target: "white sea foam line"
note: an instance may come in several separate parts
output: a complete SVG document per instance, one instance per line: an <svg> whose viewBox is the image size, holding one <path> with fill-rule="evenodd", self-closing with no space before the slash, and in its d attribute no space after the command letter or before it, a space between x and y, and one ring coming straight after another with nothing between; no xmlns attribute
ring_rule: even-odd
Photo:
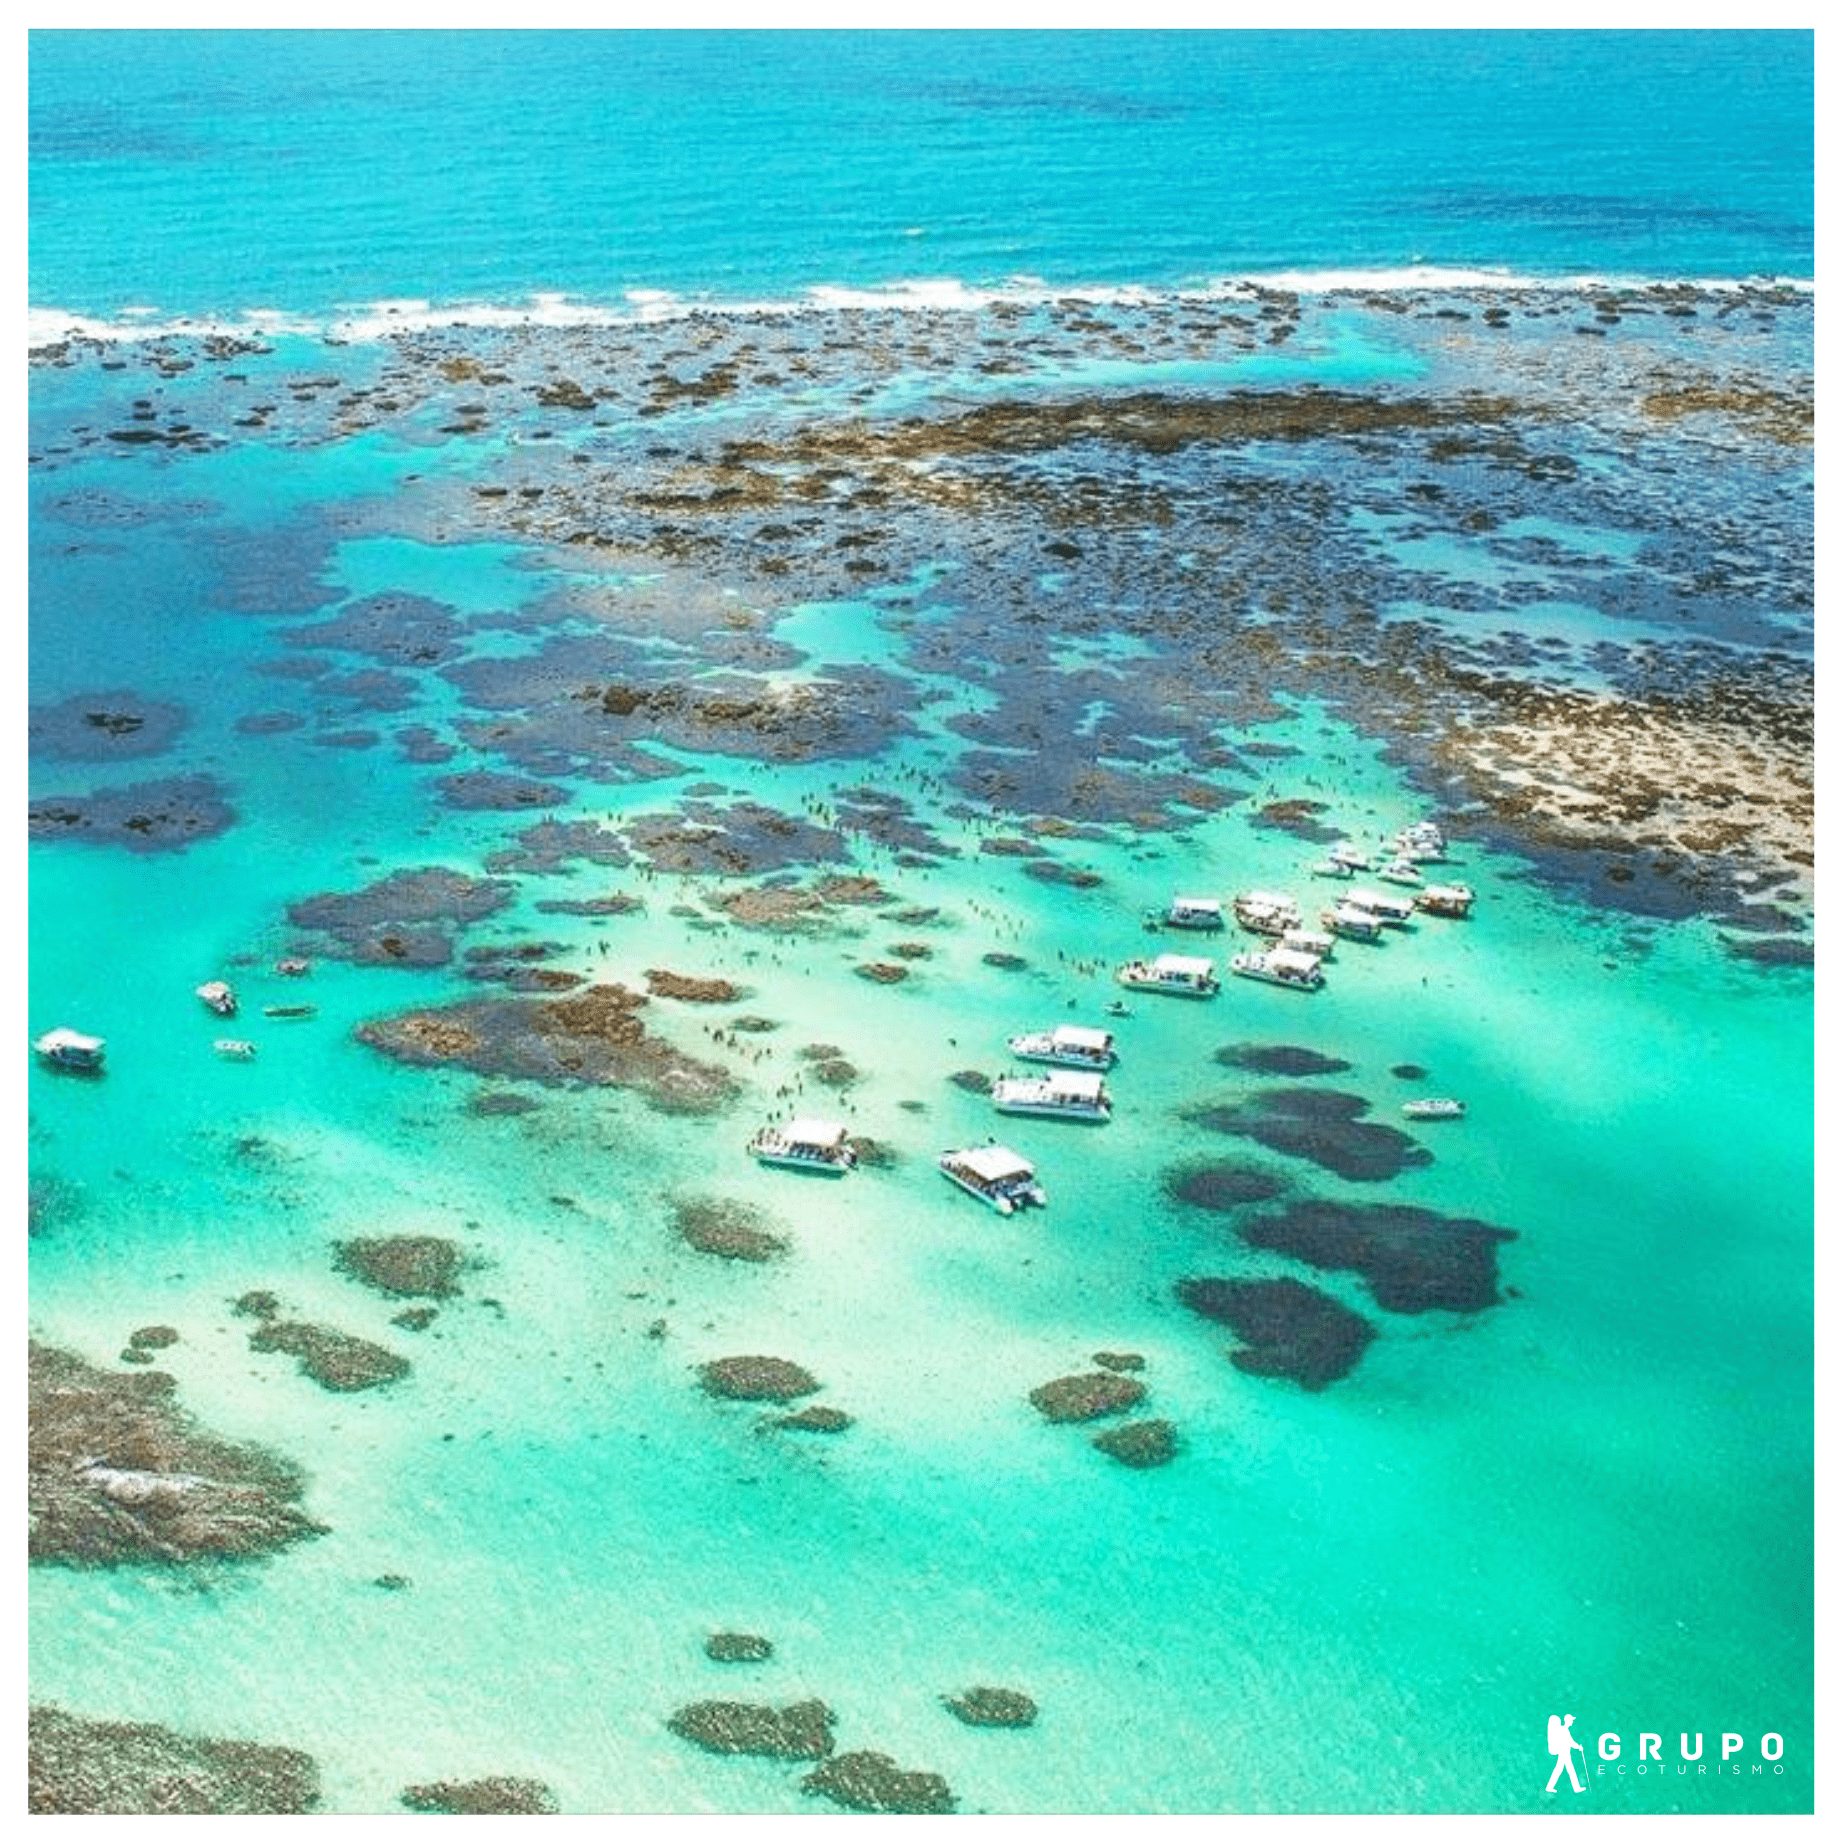
<svg viewBox="0 0 1844 1844"><path fill-rule="evenodd" d="M555 291L537 291L520 302L437 302L421 297L388 298L320 317L264 306L233 315L162 317L156 307L136 305L111 318L40 306L27 309L28 346L35 349L69 337L109 342L191 336L285 333L333 336L356 342L382 341L404 332L450 327L583 327L656 323L698 315L795 317L809 313L906 312L971 313L1002 305L1032 306L1067 300L1093 305L1153 308L1163 303L1254 301L1274 292L1320 297L1361 292L1519 292L1576 294L1612 289L1641 292L1685 289L1704 294L1738 294L1754 287L1815 296L1813 278L1775 276L1670 278L1605 273L1553 276L1496 268L1449 268L1421 265L1367 270L1335 269L1254 273L1161 287L1129 283L1054 284L1037 277L1017 276L996 284L971 284L954 277L907 278L871 285L816 283L791 296L719 298L644 287L627 288L616 302L593 302Z"/></svg>

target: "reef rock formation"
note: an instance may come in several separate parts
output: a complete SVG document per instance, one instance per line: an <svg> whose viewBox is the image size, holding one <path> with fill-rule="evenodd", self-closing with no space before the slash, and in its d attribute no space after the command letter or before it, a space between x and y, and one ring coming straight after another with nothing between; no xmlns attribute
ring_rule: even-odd
<svg viewBox="0 0 1844 1844"><path fill-rule="evenodd" d="M1177 1433L1174 1424L1166 1420L1150 1419L1121 1424L1092 1437L1092 1445L1124 1465L1137 1469L1148 1469L1168 1464L1177 1453Z"/></svg>
<svg viewBox="0 0 1844 1844"><path fill-rule="evenodd" d="M764 1262L788 1251L790 1240L769 1228L773 1220L762 1208L744 1201L699 1195L685 1195L673 1199L674 1220L679 1236L694 1249L732 1260Z"/></svg>
<svg viewBox="0 0 1844 1844"><path fill-rule="evenodd" d="M1036 1702L1024 1692L998 1687L977 1686L941 1700L945 1707L965 1724L976 1727L1025 1728L1035 1723L1039 1711Z"/></svg>
<svg viewBox="0 0 1844 1844"><path fill-rule="evenodd" d="M352 1392L390 1383L410 1373L410 1361L368 1340L317 1324L270 1318L248 1337L250 1349L260 1352L279 1351L295 1356L300 1372L331 1392Z"/></svg>
<svg viewBox="0 0 1844 1844"><path fill-rule="evenodd" d="M1029 1399L1049 1421L1057 1422L1079 1422L1122 1411L1142 1401L1147 1393L1144 1385L1133 1379L1107 1370L1061 1377L1031 1390Z"/></svg>
<svg viewBox="0 0 1844 1844"><path fill-rule="evenodd" d="M775 1357L750 1355L711 1360L698 1367L701 1385L708 1394L728 1399L751 1401L786 1401L817 1392L822 1385L799 1364Z"/></svg>
<svg viewBox="0 0 1844 1844"><path fill-rule="evenodd" d="M873 1751L857 1751L836 1756L801 1780L803 1791L824 1796L839 1805L858 1811L888 1813L936 1814L952 1812L957 1804L946 1780L937 1773L901 1769L889 1756Z"/></svg>
<svg viewBox="0 0 1844 1844"><path fill-rule="evenodd" d="M1250 1139L1272 1151L1311 1161L1345 1179L1370 1182L1393 1178L1405 1170L1432 1164L1432 1155L1406 1134L1392 1127L1363 1120L1370 1106L1363 1096L1332 1090L1290 1088L1264 1091L1244 1104L1205 1107L1188 1113L1187 1118L1217 1132Z"/></svg>
<svg viewBox="0 0 1844 1844"><path fill-rule="evenodd" d="M254 1444L227 1441L201 1431L178 1405L174 1378L162 1372L119 1374L99 1370L73 1354L34 1341L29 1345L28 1494L30 1560L82 1567L260 1556L325 1530L301 1509L305 1478L296 1466Z"/></svg>
<svg viewBox="0 0 1844 1844"><path fill-rule="evenodd" d="M711 1753L757 1755L789 1759L824 1759L833 1749L834 1712L822 1701L813 1698L781 1707L717 1700L693 1702L679 1709L666 1724L674 1733Z"/></svg>
<svg viewBox="0 0 1844 1844"><path fill-rule="evenodd" d="M555 1794L542 1782L533 1779L503 1776L491 1776L469 1781L447 1781L409 1786L400 1793L401 1804L413 1811L451 1815L556 1815L560 1808Z"/></svg>
<svg viewBox="0 0 1844 1844"><path fill-rule="evenodd" d="M457 1277L466 1263L462 1250L455 1243L435 1236L397 1236L377 1238L354 1238L334 1243L336 1267L385 1294L398 1297L449 1298L459 1294Z"/></svg>
<svg viewBox="0 0 1844 1844"><path fill-rule="evenodd" d="M156 1724L96 1720L74 1716L55 1706L35 1706L28 1714L28 1812L35 1814L298 1814L313 1811L320 1799L318 1767L311 1757L296 1749L232 1740L192 1737Z"/></svg>

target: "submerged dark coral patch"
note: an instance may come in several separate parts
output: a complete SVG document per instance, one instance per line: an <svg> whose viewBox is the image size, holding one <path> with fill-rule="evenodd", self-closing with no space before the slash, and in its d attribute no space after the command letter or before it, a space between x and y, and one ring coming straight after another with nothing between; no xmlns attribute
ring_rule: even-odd
<svg viewBox="0 0 1844 1844"><path fill-rule="evenodd" d="M1350 1373L1375 1335L1375 1329L1361 1316L1321 1291L1293 1279L1238 1279L1199 1277L1178 1281L1175 1291L1182 1304L1204 1317L1231 1326L1245 1347L1232 1353L1232 1363L1250 1374L1290 1378L1313 1392Z"/></svg>
<svg viewBox="0 0 1844 1844"><path fill-rule="evenodd" d="M572 789L559 783L540 781L503 771L474 770L438 777L434 783L438 799L446 806L463 810L508 811L564 805L575 797Z"/></svg>
<svg viewBox="0 0 1844 1844"><path fill-rule="evenodd" d="M962 1722L973 1727L1025 1728L1035 1723L1039 1711L1035 1700L1024 1692L996 1686L974 1686L950 1697L942 1697L942 1704Z"/></svg>
<svg viewBox="0 0 1844 1844"><path fill-rule="evenodd" d="M515 887L509 880L478 878L443 867L427 866L398 871L352 892L323 892L288 905L287 916L295 926L320 932L337 944L323 950L367 965L445 966L454 956L454 933L504 908L513 898Z"/></svg>
<svg viewBox="0 0 1844 1844"><path fill-rule="evenodd" d="M211 775L192 775L100 789L84 795L49 795L28 804L28 833L35 840L69 839L87 844L119 846L137 853L181 850L227 831L237 818L228 802L224 785Z"/></svg>
<svg viewBox="0 0 1844 1844"><path fill-rule="evenodd" d="M1353 1067L1348 1061L1302 1046L1242 1043L1222 1047L1215 1054L1215 1061L1222 1065L1265 1075L1297 1078L1346 1072Z"/></svg>
<svg viewBox="0 0 1844 1844"><path fill-rule="evenodd" d="M174 1378L158 1371L123 1374L102 1371L68 1352L33 1341L29 1344L28 1457L29 1557L33 1562L85 1567L249 1557L272 1552L324 1530L300 1508L305 1484L300 1468L255 1444L226 1441L202 1431L179 1406Z"/></svg>
<svg viewBox="0 0 1844 1844"><path fill-rule="evenodd" d="M208 1815L301 1814L313 1811L320 1802L319 1770L312 1757L297 1749L236 1740L192 1736L158 1725L82 1718L54 1706L33 1706L28 1719L27 1802L31 1814Z"/></svg>
<svg viewBox="0 0 1844 1844"><path fill-rule="evenodd" d="M1209 1211L1228 1212L1270 1200L1287 1189L1282 1180L1259 1168L1224 1163L1184 1167L1166 1174L1165 1188L1173 1199Z"/></svg>
<svg viewBox="0 0 1844 1844"><path fill-rule="evenodd" d="M1092 1437L1091 1444L1122 1464L1139 1471L1167 1465L1177 1454L1177 1430L1172 1422L1161 1419L1150 1419L1121 1424Z"/></svg>
<svg viewBox="0 0 1844 1844"><path fill-rule="evenodd" d="M103 761L143 757L164 752L186 728L189 716L181 705L144 697L128 689L75 695L54 703L32 705L28 711L27 742L30 755L51 760Z"/></svg>
<svg viewBox="0 0 1844 1844"><path fill-rule="evenodd" d="M1396 1313L1415 1313L1435 1309L1465 1312L1479 1310L1498 1302L1497 1248L1517 1233L1473 1218L1453 1218L1415 1206L1347 1203L1306 1199L1271 1214L1243 1218L1237 1233L1253 1246L1281 1251L1322 1269L1360 1273L1377 1304Z"/></svg>
<svg viewBox="0 0 1844 1844"><path fill-rule="evenodd" d="M773 1656L774 1647L771 1641L760 1635L731 1631L722 1631L710 1635L705 1641L704 1650L707 1657L720 1663L741 1663L764 1662Z"/></svg>
<svg viewBox="0 0 1844 1844"><path fill-rule="evenodd" d="M1280 1089L1264 1091L1246 1103L1208 1106L1189 1111L1185 1118L1219 1133L1250 1139L1274 1152L1311 1161L1341 1177L1355 1181L1374 1182L1390 1179L1404 1171L1432 1163L1432 1155L1401 1130L1362 1119L1371 1105L1360 1095L1321 1089Z"/></svg>

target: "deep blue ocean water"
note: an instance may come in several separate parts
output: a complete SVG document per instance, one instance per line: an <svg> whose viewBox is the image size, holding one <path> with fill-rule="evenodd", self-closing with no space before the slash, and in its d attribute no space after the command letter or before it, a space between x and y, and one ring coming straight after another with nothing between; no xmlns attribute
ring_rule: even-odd
<svg viewBox="0 0 1844 1844"><path fill-rule="evenodd" d="M1023 822L949 783L1013 659L1048 634L1047 721L1099 734L1182 657L1133 599L1169 595L1263 634L1265 598L1341 596L1316 549L1400 567L1379 617L1552 644L1529 670L1595 691L1639 643L1691 633L1797 668L1809 654L1810 449L1724 424L1625 413L1660 380L1809 394L1810 301L1724 282L1813 273L1813 37L1800 33L640 34L35 32L31 41L31 302L35 332L247 325L261 339L69 341L33 372L31 700L159 699L185 713L163 750L39 754L34 796L204 774L234 809L223 835L165 853L42 837L32 842L30 1019L108 1036L105 1081L31 1072L31 1328L106 1369L137 1325L178 1329L159 1361L205 1426L297 1460L327 1535L250 1566L33 1570L31 1694L83 1714L305 1748L332 1812L393 1811L408 1784L497 1773L542 1778L570 1812L815 1812L794 1764L698 1753L664 1723L691 1698L827 1699L841 1742L946 1775L969 1812L1527 1813L1546 1809L1545 1718L1575 1709L1579 1734L1652 1732L1783 1737L1785 1771L1755 1779L1594 1771L1582 1807L1617 1813L1802 1811L1812 1804L1811 978L1737 959L1713 925L1604 911L1455 824L1477 918L1340 953L1310 1000L1233 980L1212 1004L1135 1007L1106 1129L1005 1122L1046 1175L1050 1208L1002 1221L937 1180L933 1156L998 1124L951 1072L998 1063L1007 1032L1100 1014L1144 910L1180 890L1295 889L1319 848L1250 815L1309 791L1351 835L1376 840L1427 809L1427 783L1275 654L1282 711L1224 731L1272 752L1206 773L1223 806L1054 840L1098 885L1039 882L983 847ZM462 944L544 941L557 968L637 986L657 966L734 980L737 1007L651 1006L660 1036L737 1069L742 1096L714 1120L660 1114L627 1092L494 1082L538 1105L494 1116L472 1075L393 1064L354 1037L367 1019L482 993L451 965L351 965L316 938L307 981L278 977L299 900L430 863L480 876L536 815L447 805L440 776L490 766L521 714L467 694L469 668L558 644L683 647L687 684L732 682L759 648L776 695L858 663L898 679L916 724L869 756L776 761L668 742L659 780L558 769L557 816L616 828L702 798L825 814L849 783L901 789L946 846L938 863L854 836L841 867L885 879L893 901L804 936L717 924L732 879L587 865L530 875ZM1127 581L1075 607L1091 558L1006 549L936 459L878 515L902 548L840 591L756 569L794 541L740 537L716 559L645 548L671 513L605 552L533 535L476 493L568 493L574 474L676 490L726 436L875 425L1009 397L1264 392L1513 392L1558 407L1527 473L1382 439L1146 459L1148 486L1201 476L1303 512L1307 581L1264 559L1225 582L1213 532L1073 519L1083 554L1197 552L1197 588ZM1226 1153L1191 1113L1256 1086L1213 1053L1235 1040L1310 1044L1384 1121L1416 1065L1472 1110L1380 1188L1250 1150L1289 1194L1400 1202L1512 1227L1488 1311L1389 1313L1349 1272L1309 1270L1167 1196L1175 1165ZM1173 1283L1194 1273L1306 1277L1378 1327L1356 1370L1320 1392L1232 1366L1229 1333L1178 1308ZM1169 1468L1130 1472L1029 1407L1027 1391L1105 1348L1133 1350L1181 1449ZM827 1043L859 1070L834 1106L896 1158L833 1186L755 1168L740 1151ZM413 1359L400 1385L334 1396L251 1345L229 1302L253 1288ZM779 1434L696 1388L695 1364L742 1351L798 1358L857 1421L840 1436ZM339 1238L441 1234L477 1264L424 1332L330 1263ZM451 610L462 673L326 640L312 626L391 592ZM794 1246L761 1267L686 1248L669 1202L689 1190L762 1206ZM1231 282L1289 277L1306 311L1284 344L1241 338ZM1042 1707L1028 1734L964 1728L941 1698L978 1682L1026 1687ZM257 1060L220 1061L194 984L230 973ZM733 397L660 394L733 340L756 355ZM1606 275L1712 286L1632 299L1609 327L1570 285ZM767 1666L714 1665L702 1642L725 1627L773 1637ZM528 400L557 370L615 385L591 410ZM896 986L855 977L901 933L927 949ZM689 319L697 303L920 310ZM496 319L597 320L662 324L554 329L500 349ZM713 1050L711 1028L746 1006L780 1028ZM582 919L546 901L614 890L644 907ZM962 655L934 637L962 605L993 612ZM1137 464L1097 454L1045 473L1100 467L1131 508ZM307 994L318 1017L272 1022L263 1007ZM1115 291L1118 313L1044 298ZM844 511L809 501L827 546Z"/></svg>
<svg viewBox="0 0 1844 1844"><path fill-rule="evenodd" d="M1183 285L1254 272L1485 266L1546 275L1809 276L1813 264L1812 35L1798 32L586 33L260 31L35 32L30 40L32 305L104 317L141 305L166 315L319 314L384 299L517 304L542 291L616 305L633 289L745 300L913 280Z"/></svg>

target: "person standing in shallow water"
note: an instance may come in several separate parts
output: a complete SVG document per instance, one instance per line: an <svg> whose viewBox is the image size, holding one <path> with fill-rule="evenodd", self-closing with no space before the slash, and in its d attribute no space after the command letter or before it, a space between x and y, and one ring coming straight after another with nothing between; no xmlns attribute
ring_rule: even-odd
<svg viewBox="0 0 1844 1844"><path fill-rule="evenodd" d="M1548 1744L1550 1752L1557 1758L1545 1791L1554 1791L1558 1780L1566 1768L1572 1787L1579 1793L1586 1790L1577 1775L1573 1757L1573 1750L1582 1749L1585 1763L1585 1747L1573 1736L1570 1726L1574 1720L1571 1713L1560 1717L1551 1714L1548 1726Z"/></svg>

